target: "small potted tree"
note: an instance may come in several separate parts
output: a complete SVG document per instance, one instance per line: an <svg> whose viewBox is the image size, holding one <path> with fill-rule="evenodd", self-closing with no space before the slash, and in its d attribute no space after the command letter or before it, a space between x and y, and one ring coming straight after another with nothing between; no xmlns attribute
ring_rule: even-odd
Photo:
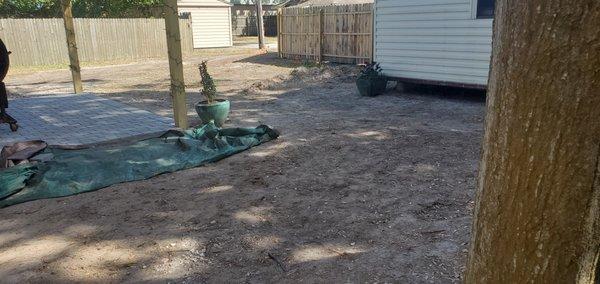
<svg viewBox="0 0 600 284"><path fill-rule="evenodd" d="M230 109L230 101L222 99L217 99L217 92L215 84L207 68L207 61L203 61L199 66L199 70L201 78L201 83L202 87L201 91L202 95L206 97L206 100L200 102L195 105L195 108L203 124L206 124L213 120L216 126L221 127L226 121L228 117Z"/></svg>
<svg viewBox="0 0 600 284"><path fill-rule="evenodd" d="M357 79L356 84L360 94L363 96L368 96L372 97L383 93L387 86L387 78L381 74L381 69L378 63L373 63L366 66L361 72Z"/></svg>

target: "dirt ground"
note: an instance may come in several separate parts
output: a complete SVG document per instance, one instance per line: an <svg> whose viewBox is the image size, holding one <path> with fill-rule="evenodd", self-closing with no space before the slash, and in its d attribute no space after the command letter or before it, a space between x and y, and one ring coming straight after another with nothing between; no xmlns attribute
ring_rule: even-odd
<svg viewBox="0 0 600 284"><path fill-rule="evenodd" d="M349 66L306 67L299 63L279 59L273 54L253 54L215 57L208 63L223 96L231 100L233 109L229 126L253 126L264 122L282 132L280 139L207 166L159 176L148 180L115 185L95 192L64 198L31 202L0 210L0 278L4 282L138 282L247 283L298 282L307 283L370 282L437 283L460 282L468 245L484 110L484 95L460 95L439 89L419 93L390 91L384 95L372 98L359 97L354 85L356 68ZM88 91L164 115L171 113L168 95L168 65L163 60L144 63L83 69L84 87ZM7 84L15 96L69 92L69 71L61 70L9 76ZM190 105L200 99L196 66L202 58L191 58L185 63ZM190 106L189 118L197 122Z"/></svg>

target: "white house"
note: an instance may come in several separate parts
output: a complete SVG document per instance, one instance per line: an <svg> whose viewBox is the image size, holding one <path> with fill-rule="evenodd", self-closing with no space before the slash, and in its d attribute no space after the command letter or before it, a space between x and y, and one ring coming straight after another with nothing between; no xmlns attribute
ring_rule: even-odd
<svg viewBox="0 0 600 284"><path fill-rule="evenodd" d="M406 81L478 88L486 88L490 65L494 0L376 0L374 8L374 59L382 68L384 75Z"/></svg>
<svg viewBox="0 0 600 284"><path fill-rule="evenodd" d="M231 22L231 4L217 0L178 0L178 8L180 13L190 13L192 22L193 42L194 48L228 47L233 45Z"/></svg>

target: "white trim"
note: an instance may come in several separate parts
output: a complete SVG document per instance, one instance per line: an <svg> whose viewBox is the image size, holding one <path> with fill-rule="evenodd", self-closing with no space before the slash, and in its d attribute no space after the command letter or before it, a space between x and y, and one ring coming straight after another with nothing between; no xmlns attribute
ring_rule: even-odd
<svg viewBox="0 0 600 284"><path fill-rule="evenodd" d="M371 39L371 49L372 55L371 53L372 62L370 63L377 62L377 54L376 50L377 44L376 46L377 38L377 27L376 29L377 21L377 0L375 0L372 7L372 16Z"/></svg>
<svg viewBox="0 0 600 284"><path fill-rule="evenodd" d="M233 9L228 9L228 14L229 36L230 41L229 42L229 46L233 46L233 42L232 19L231 10Z"/></svg>
<svg viewBox="0 0 600 284"><path fill-rule="evenodd" d="M471 19L476 20L477 18L477 8L478 0L471 0Z"/></svg>

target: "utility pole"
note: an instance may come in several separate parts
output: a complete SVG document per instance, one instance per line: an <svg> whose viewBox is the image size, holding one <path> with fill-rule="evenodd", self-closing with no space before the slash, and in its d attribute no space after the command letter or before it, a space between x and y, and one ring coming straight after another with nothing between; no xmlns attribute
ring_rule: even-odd
<svg viewBox="0 0 600 284"><path fill-rule="evenodd" d="M61 0L61 6L63 14L63 18L67 44L68 52L70 63L70 68L72 75L74 90L75 93L83 93L80 64L79 60L75 34L71 0Z"/></svg>
<svg viewBox="0 0 600 284"><path fill-rule="evenodd" d="M265 50L264 32L263 15L262 4L262 0L254 0L256 1L257 19L257 25L258 37L259 49L263 50L264 48Z"/></svg>

